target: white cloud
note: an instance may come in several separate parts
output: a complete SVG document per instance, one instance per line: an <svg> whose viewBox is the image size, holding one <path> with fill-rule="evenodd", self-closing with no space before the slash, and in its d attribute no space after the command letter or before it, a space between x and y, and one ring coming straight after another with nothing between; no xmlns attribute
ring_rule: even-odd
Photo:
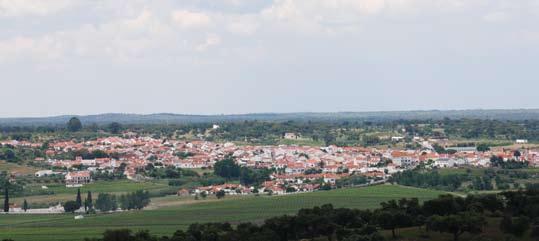
<svg viewBox="0 0 539 241"><path fill-rule="evenodd" d="M9 17L15 17L31 15L35 15L42 16L49 15L76 5L80 1L74 0L0 0L0 16Z"/></svg>
<svg viewBox="0 0 539 241"><path fill-rule="evenodd" d="M228 22L226 27L228 31L232 33L249 35L253 34L257 31L260 26L258 16L254 15L240 15L236 16L233 16L229 17L224 21Z"/></svg>
<svg viewBox="0 0 539 241"><path fill-rule="evenodd" d="M211 24L211 18L207 15L203 13L184 10L178 10L173 12L171 16L174 23L178 26L182 28L198 28L205 27Z"/></svg>
<svg viewBox="0 0 539 241"><path fill-rule="evenodd" d="M197 52L210 52L215 46L222 45L219 49L240 52L249 47L271 52L271 41L251 41L254 39L287 37L291 31L322 35L339 33L360 35L364 26L370 24L375 27L378 20L398 22L402 26L410 26L433 16L437 19L451 19L457 16L450 14L463 12L477 14L470 19L481 19L489 22L506 20L510 16L518 16L505 9L509 5L493 3L487 0L274 0L262 9L247 13L229 12L202 6L184 6L170 2L128 1L119 2L99 1L92 2L95 12L109 14L99 22L93 22L85 17L79 25L74 24L65 29L35 34L23 31L19 34L5 34L0 37L0 59L4 61L11 59L26 59L39 60L86 57L126 60L140 58L161 57L169 55L188 56ZM79 0L64 1L60 0L0 0L0 16L21 16L25 14L48 14L84 2ZM229 0L227 4L238 5L247 4L248 0ZM129 10L121 11L123 4ZM418 17L409 19L401 20L408 16ZM245 35L256 37L241 39Z"/></svg>
<svg viewBox="0 0 539 241"><path fill-rule="evenodd" d="M211 47L219 45L221 43L221 39L218 35L212 34L211 34L207 36L205 41L197 46L196 49L197 51L201 51L202 52L207 50Z"/></svg>
<svg viewBox="0 0 539 241"><path fill-rule="evenodd" d="M506 21L509 17L505 12L494 12L490 13L486 14L488 15L483 16L483 20L487 22L497 23L498 22L502 22Z"/></svg>
<svg viewBox="0 0 539 241"><path fill-rule="evenodd" d="M133 60L163 56L171 57L177 54L206 50L213 46L218 45L221 41L219 36L212 34L190 34L186 32L179 32L174 29L175 22L171 22L169 17L161 18L148 9L143 9L137 16L130 18L118 19L102 24L86 24L77 29L53 32L38 36L21 36L0 40L0 60L4 61L15 60L31 60L45 65L48 59L65 60L73 58L93 58L124 62ZM194 22L190 22L189 26L193 26Z"/></svg>

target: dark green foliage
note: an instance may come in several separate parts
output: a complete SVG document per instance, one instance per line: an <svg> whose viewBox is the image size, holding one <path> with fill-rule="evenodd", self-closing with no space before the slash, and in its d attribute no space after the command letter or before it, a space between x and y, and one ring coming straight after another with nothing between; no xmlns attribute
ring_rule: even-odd
<svg viewBox="0 0 539 241"><path fill-rule="evenodd" d="M83 205L81 195L80 189L81 188L77 189L76 201L78 206L81 207L82 207L82 203Z"/></svg>
<svg viewBox="0 0 539 241"><path fill-rule="evenodd" d="M269 180L271 172L271 170L267 169L254 169L245 167L241 167L240 170L240 183L244 185L259 185L263 183L265 181Z"/></svg>
<svg viewBox="0 0 539 241"><path fill-rule="evenodd" d="M9 192L7 187L5 187L4 190L4 198L3 211L7 213L8 211L9 213Z"/></svg>
<svg viewBox="0 0 539 241"><path fill-rule="evenodd" d="M226 158L226 159L216 162L214 166L214 171L215 175L217 175L227 179L238 178L240 175L240 167L235 163L234 159L230 158Z"/></svg>
<svg viewBox="0 0 539 241"><path fill-rule="evenodd" d="M346 177L337 180L336 183L336 188L351 187L368 183L368 179L364 176L358 175L354 175Z"/></svg>
<svg viewBox="0 0 539 241"><path fill-rule="evenodd" d="M216 192L216 196L219 200L220 199L225 197L225 193L224 190L219 190L221 191Z"/></svg>
<svg viewBox="0 0 539 241"><path fill-rule="evenodd" d="M68 213L73 213L80 208L80 207L76 201L68 201L63 204L65 212Z"/></svg>
<svg viewBox="0 0 539 241"><path fill-rule="evenodd" d="M82 128L82 124L80 120L76 117L73 117L68 121L67 126L67 130L69 130L71 132L76 132L81 130Z"/></svg>
<svg viewBox="0 0 539 241"><path fill-rule="evenodd" d="M25 212L29 209L29 207L28 203L26 199L24 199L22 207Z"/></svg>
<svg viewBox="0 0 539 241"><path fill-rule="evenodd" d="M501 157L496 156L492 156L490 160L492 166L499 167L503 169L518 169L527 168L529 164L527 161L521 161L511 160L503 161L505 160Z"/></svg>
<svg viewBox="0 0 539 241"><path fill-rule="evenodd" d="M177 156L182 159L185 159L194 155L194 153L188 152L177 152L173 154L176 156Z"/></svg>
<svg viewBox="0 0 539 241"><path fill-rule="evenodd" d="M363 135L362 141L363 145L368 146L377 145L381 143L381 141L379 137L374 135L365 135L364 137Z"/></svg>
<svg viewBox="0 0 539 241"><path fill-rule="evenodd" d="M183 177L199 177L198 173L188 169L184 169L176 168L169 166L165 168L154 168L153 165L147 165L144 171L148 176L161 179L175 179Z"/></svg>
<svg viewBox="0 0 539 241"><path fill-rule="evenodd" d="M469 179L468 175L458 174L441 175L436 171L425 171L425 172L418 170L408 170L400 173L393 174L389 181L395 183L402 185L418 187L425 188L433 188L450 191L455 191L461 186L463 182Z"/></svg>
<svg viewBox="0 0 539 241"><path fill-rule="evenodd" d="M3 147L5 148L0 148L0 160L5 160L8 162L16 162L19 160L14 149L7 147Z"/></svg>
<svg viewBox="0 0 539 241"><path fill-rule="evenodd" d="M518 237L522 237L526 231L530 228L530 220L529 218L525 216L517 218L513 218L512 216L506 215L505 215L502 220L500 224L500 228L503 232L512 234Z"/></svg>
<svg viewBox="0 0 539 241"><path fill-rule="evenodd" d="M453 240L457 241L462 234L466 232L474 234L482 232L482 228L487 223L484 217L476 213L470 212L461 212L461 213L444 216L435 215L431 217L427 220L427 229L429 230L442 232L449 233L453 235Z"/></svg>
<svg viewBox="0 0 539 241"><path fill-rule="evenodd" d="M109 132L113 134L118 134L120 133L122 129L122 125L120 123L116 122L112 122L108 127Z"/></svg>
<svg viewBox="0 0 539 241"><path fill-rule="evenodd" d="M93 200L91 191L88 191L87 196L84 202L85 211L92 210L93 208Z"/></svg>
<svg viewBox="0 0 539 241"><path fill-rule="evenodd" d="M482 143L476 146L477 151L481 152L485 152L490 150L490 146L489 148L488 144Z"/></svg>
<svg viewBox="0 0 539 241"><path fill-rule="evenodd" d="M149 205L150 201L150 196L148 191L138 190L138 191L124 195L121 195L119 198L120 207L124 210L131 210L133 209L140 210Z"/></svg>
<svg viewBox="0 0 539 241"><path fill-rule="evenodd" d="M95 208L103 212L114 211L118 208L117 200L116 196L111 194L105 193L99 193L95 203Z"/></svg>

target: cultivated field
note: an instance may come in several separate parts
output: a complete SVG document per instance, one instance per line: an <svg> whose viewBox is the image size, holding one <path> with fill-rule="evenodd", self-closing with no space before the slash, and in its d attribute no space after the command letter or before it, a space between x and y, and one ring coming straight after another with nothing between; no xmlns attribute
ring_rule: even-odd
<svg viewBox="0 0 539 241"><path fill-rule="evenodd" d="M375 208L383 201L405 197L417 197L422 201L434 198L444 192L391 185L381 185L355 189L344 189L284 196L234 197L227 197L223 200L216 200L212 199L196 201L192 201L185 198L178 198L178 202L174 204L174 197L155 199L157 209L112 214L89 216L82 220L74 220L72 215L0 215L0 239L11 238L17 241L31 241L38 240L49 241L64 240L74 241L81 240L85 237L96 237L106 229L127 228L137 230L146 229L155 234L164 235L171 235L175 230L186 228L190 223L219 222L226 221L234 223L249 221L259 221L269 217L286 214L292 214L301 208L311 207L328 203L332 203L335 207L344 207L364 209Z"/></svg>

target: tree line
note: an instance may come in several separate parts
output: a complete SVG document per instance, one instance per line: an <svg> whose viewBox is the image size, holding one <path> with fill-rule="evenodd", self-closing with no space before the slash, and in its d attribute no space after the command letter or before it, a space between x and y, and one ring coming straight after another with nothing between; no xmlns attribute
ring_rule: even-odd
<svg viewBox="0 0 539 241"><path fill-rule="evenodd" d="M82 201L80 190L78 188L76 199L72 201L68 201L64 203L64 208L65 212L73 213L82 208L84 208L85 213L94 213L98 210L104 212L115 211L120 208L123 210L140 210L149 205L150 201L150 195L148 191L139 190L134 192L117 196L112 194L106 193L99 193L95 202L92 197L92 193L88 190L86 199Z"/></svg>

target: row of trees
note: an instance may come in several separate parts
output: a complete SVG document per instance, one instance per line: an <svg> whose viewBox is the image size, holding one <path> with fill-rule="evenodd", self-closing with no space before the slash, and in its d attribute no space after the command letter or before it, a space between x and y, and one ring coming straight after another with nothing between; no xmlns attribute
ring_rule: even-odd
<svg viewBox="0 0 539 241"><path fill-rule="evenodd" d="M89 212L93 211L94 207L92 195L91 191L88 191L85 199L83 203L80 190L79 188L77 191L76 199L73 201L68 201L63 204L65 212L69 212L73 213L83 207L86 212Z"/></svg>
<svg viewBox="0 0 539 241"><path fill-rule="evenodd" d="M454 174L442 175L435 171L411 170L407 170L402 172L396 173L390 177L389 182L396 183L401 185L418 187L425 188L433 188L450 191L454 191L461 187L462 183L470 179L468 175L464 174Z"/></svg>
<svg viewBox="0 0 539 241"><path fill-rule="evenodd" d="M114 211L120 208L123 210L131 210L135 209L138 210L142 209L147 206L150 202L150 195L148 191L139 190L131 193L125 194L118 196L112 194L106 193L99 193L97 198L94 203L92 196L92 194L89 190L86 198L83 203L81 196L80 188L77 193L76 200L72 201L68 201L64 203L64 208L65 212L69 212L73 213L83 207L86 213L95 212L94 208L100 211L105 212Z"/></svg>

